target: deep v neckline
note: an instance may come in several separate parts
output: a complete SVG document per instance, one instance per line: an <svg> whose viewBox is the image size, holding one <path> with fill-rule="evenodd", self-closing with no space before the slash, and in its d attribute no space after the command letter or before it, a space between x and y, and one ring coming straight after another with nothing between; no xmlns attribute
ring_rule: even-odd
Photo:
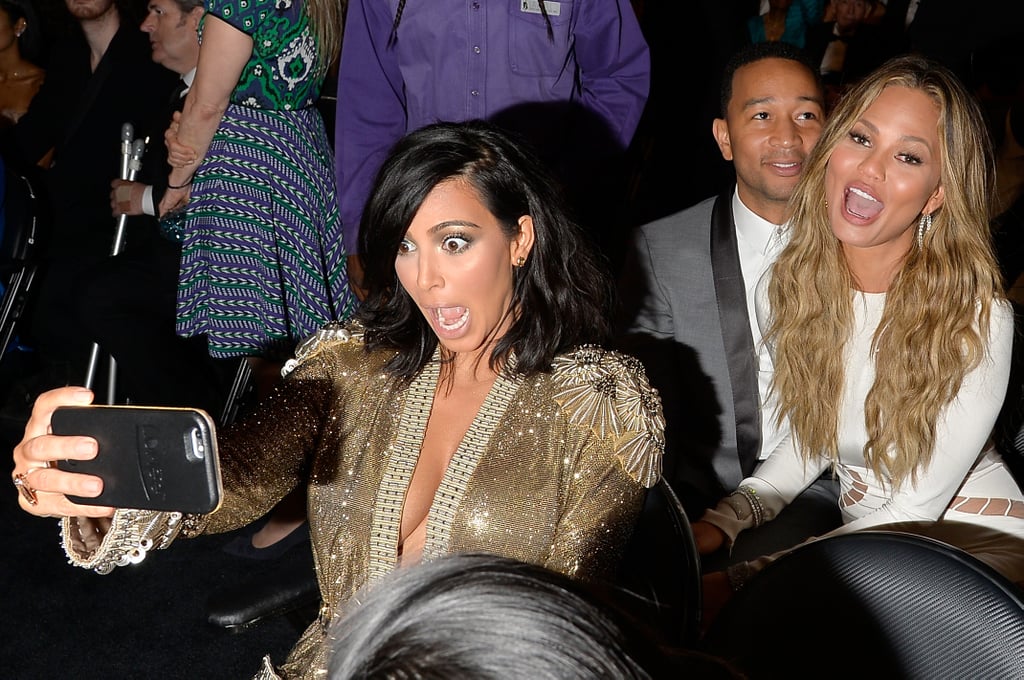
<svg viewBox="0 0 1024 680"><path fill-rule="evenodd" d="M440 357L436 352L434 357L412 381L405 393L396 435L387 451L388 458L377 496L371 530L370 561L370 577L373 581L391 571L399 560L398 549L404 503L420 453L432 407L441 365ZM497 426L523 381L519 374L512 378L499 374L452 456L438 486L426 517L426 535L420 560L432 559L447 552L455 517L472 475L489 443Z"/></svg>

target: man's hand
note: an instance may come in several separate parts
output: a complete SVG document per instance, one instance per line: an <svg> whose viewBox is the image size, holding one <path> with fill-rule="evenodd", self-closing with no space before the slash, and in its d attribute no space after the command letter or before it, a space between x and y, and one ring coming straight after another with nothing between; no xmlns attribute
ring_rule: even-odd
<svg viewBox="0 0 1024 680"><path fill-rule="evenodd" d="M147 185L138 182L116 179L111 182L112 191L110 197L111 207L113 216L128 215L144 215L143 204L143 197Z"/></svg>
<svg viewBox="0 0 1024 680"><path fill-rule="evenodd" d="M716 526L708 522L702 520L698 520L692 524L692 531L697 549L700 555L709 555L715 552L721 548L725 542L726 537L723 531Z"/></svg>

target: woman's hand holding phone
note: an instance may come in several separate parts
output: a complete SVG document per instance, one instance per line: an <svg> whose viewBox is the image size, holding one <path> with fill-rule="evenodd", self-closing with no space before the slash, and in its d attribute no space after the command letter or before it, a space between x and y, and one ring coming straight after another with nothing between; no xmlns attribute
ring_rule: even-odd
<svg viewBox="0 0 1024 680"><path fill-rule="evenodd" d="M21 508L34 515L48 517L71 516L94 517L112 517L115 508L99 505L83 505L72 502L67 495L93 499L103 492L103 480L97 476L61 470L56 467L57 461L66 460L88 461L95 458L98 451L97 440L86 436L60 436L52 434L50 425L53 412L60 406L81 406L91 404L95 395L89 390L79 387L65 387L43 393L36 401L23 438L13 451L14 468L11 475L18 493Z"/></svg>

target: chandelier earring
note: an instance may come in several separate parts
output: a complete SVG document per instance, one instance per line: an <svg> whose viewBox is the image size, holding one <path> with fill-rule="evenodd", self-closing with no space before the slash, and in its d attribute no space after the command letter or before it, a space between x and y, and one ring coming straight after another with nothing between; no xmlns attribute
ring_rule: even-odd
<svg viewBox="0 0 1024 680"><path fill-rule="evenodd" d="M932 227L932 215L927 213L922 213L917 229L916 236L916 242L919 250L923 250L924 239Z"/></svg>

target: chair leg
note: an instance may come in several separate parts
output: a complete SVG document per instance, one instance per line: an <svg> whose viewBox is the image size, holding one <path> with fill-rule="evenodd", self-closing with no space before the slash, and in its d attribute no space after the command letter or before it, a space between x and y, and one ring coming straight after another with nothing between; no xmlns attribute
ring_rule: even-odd
<svg viewBox="0 0 1024 680"><path fill-rule="evenodd" d="M117 396L117 366L115 358L109 355L108 362L107 389L106 398L106 403L109 405L115 404Z"/></svg>
<svg viewBox="0 0 1024 680"><path fill-rule="evenodd" d="M24 272L20 271L12 275L0 304L0 359L4 356L14 334L14 329L17 318L13 313L21 282Z"/></svg>
<svg viewBox="0 0 1024 680"><path fill-rule="evenodd" d="M10 276L0 307L0 360L4 356L15 335L15 328L23 312L37 272L36 265L27 264Z"/></svg>
<svg viewBox="0 0 1024 680"><path fill-rule="evenodd" d="M222 412L220 422L221 426L230 424L237 418L240 405L244 397L253 387L253 374L249 362L243 358L239 362L236 373Z"/></svg>
<svg viewBox="0 0 1024 680"><path fill-rule="evenodd" d="M83 386L89 389L93 389L100 356L100 346L94 342L91 347L90 354L83 384Z"/></svg>

